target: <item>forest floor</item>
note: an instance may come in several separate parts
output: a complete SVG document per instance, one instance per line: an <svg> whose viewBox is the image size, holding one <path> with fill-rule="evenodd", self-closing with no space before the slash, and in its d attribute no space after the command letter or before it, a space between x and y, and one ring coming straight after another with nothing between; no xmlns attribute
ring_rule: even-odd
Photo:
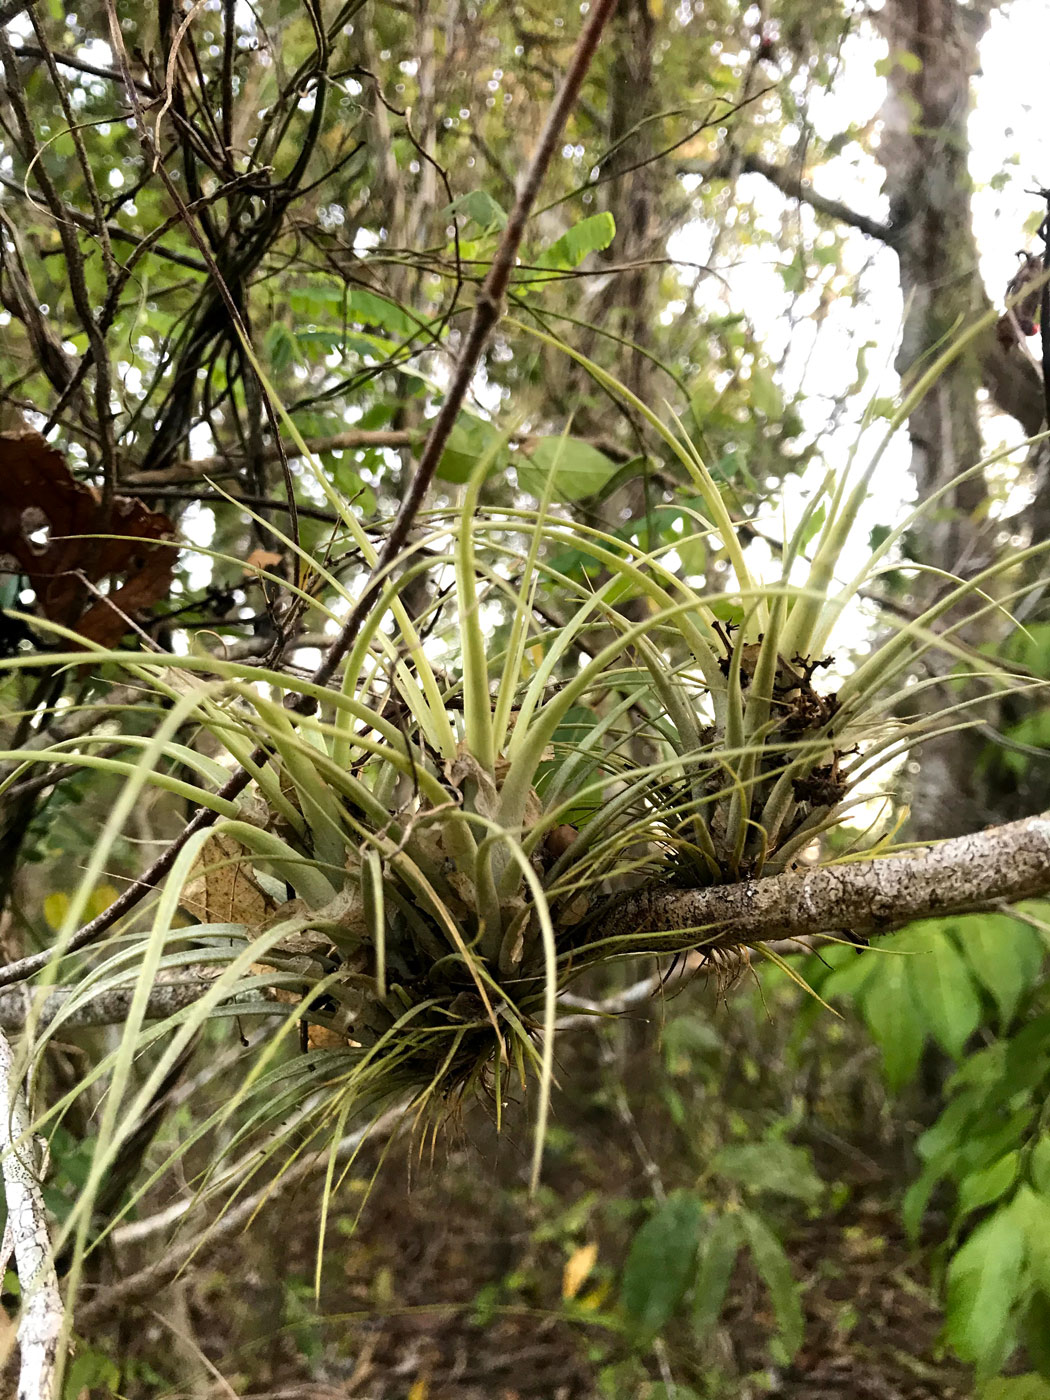
<svg viewBox="0 0 1050 1400"><path fill-rule="evenodd" d="M908 1180L898 1137L889 1149L873 1128L862 1148L819 1127L809 1145L827 1188L819 1206L791 1202L778 1227L799 1289L805 1319L802 1345L789 1363L777 1364L777 1326L768 1295L746 1254L739 1257L715 1331L696 1337L687 1305L654 1345L634 1351L617 1319L620 1281L630 1242L654 1194L704 1177L683 1164L658 1083L639 1055L614 1089L608 1064L573 1065L572 1094L556 1100L541 1189L534 1198L527 1191L530 1142L523 1114L500 1136L480 1108L425 1142L406 1135L360 1156L334 1200L324 1244L319 1303L314 1298L319 1214L316 1181L262 1213L249 1234L231 1241L143 1313L140 1331L125 1317L120 1339L122 1394L129 1400L240 1395L256 1400L622 1400L745 1400L766 1396L808 1400L953 1400L974 1395L972 1376L940 1346L942 1317L929 1281L929 1259L908 1245L899 1222L900 1195Z"/></svg>

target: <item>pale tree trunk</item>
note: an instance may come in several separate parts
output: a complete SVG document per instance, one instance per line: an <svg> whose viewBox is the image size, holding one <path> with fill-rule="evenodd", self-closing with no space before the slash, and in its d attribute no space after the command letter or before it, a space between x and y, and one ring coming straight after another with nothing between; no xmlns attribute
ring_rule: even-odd
<svg viewBox="0 0 1050 1400"><path fill-rule="evenodd" d="M971 80L978 68L978 44L997 5L987 0L965 6L954 0L888 0L876 20L889 43L891 64L879 152L891 209L892 242L898 254L905 320L896 366L906 386L914 382L943 349L992 306L979 277L970 209L971 185L967 164ZM927 498L979 461L983 454L977 390L984 384L996 406L1016 417L1026 433L1038 431L1042 417L1042 389L1038 373L1017 347L1003 349L992 326L952 362L908 418L913 470L920 500ZM949 836L976 829L988 821L1018 816L1024 804L993 764L978 762L988 743L984 734L973 731L948 735L923 747L913 809L913 830L917 836ZM924 518L916 537L919 560L969 578L995 558L999 526L982 508L989 494L981 474L958 483ZM1001 617L968 637L972 643L1001 643L1004 631ZM946 586L916 578L919 604ZM990 707L983 713L993 727L1006 717ZM931 704L942 706L948 697L932 693Z"/></svg>

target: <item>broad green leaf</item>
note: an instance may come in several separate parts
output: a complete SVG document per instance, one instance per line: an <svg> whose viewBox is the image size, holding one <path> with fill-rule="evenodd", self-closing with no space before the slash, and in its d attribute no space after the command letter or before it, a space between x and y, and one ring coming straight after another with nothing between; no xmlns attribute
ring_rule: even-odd
<svg viewBox="0 0 1050 1400"><path fill-rule="evenodd" d="M1019 1170L1020 1154L1015 1148L987 1167L965 1177L960 1185L957 1213L959 1218L974 1210L987 1205L1001 1198L1015 1182Z"/></svg>
<svg viewBox="0 0 1050 1400"><path fill-rule="evenodd" d="M519 488L538 498L542 496L547 477L553 472L555 479L555 498L572 501L584 499L602 489L617 469L616 464L602 452L582 440L570 437L548 437L539 439L531 449L527 461L520 455L516 463Z"/></svg>
<svg viewBox="0 0 1050 1400"><path fill-rule="evenodd" d="M274 321L269 325L264 338L264 352L273 370L279 373L300 358L301 353L297 338L287 325L280 321Z"/></svg>
<svg viewBox="0 0 1050 1400"><path fill-rule="evenodd" d="M698 1338L706 1337L714 1325L722 1309L740 1246L740 1235L736 1216L724 1213L714 1220L701 1243L699 1267L694 1292L693 1327Z"/></svg>
<svg viewBox="0 0 1050 1400"><path fill-rule="evenodd" d="M803 1338L804 1318L798 1289L789 1261L781 1243L761 1217L748 1210L739 1212L740 1228L751 1253L755 1266L769 1293L780 1332L779 1343L786 1360L790 1360L798 1350Z"/></svg>
<svg viewBox="0 0 1050 1400"><path fill-rule="evenodd" d="M1043 959L1042 942L1037 931L1019 920L997 914L980 914L954 921L952 927L960 942L966 959L978 980L995 999L1004 1026L1012 1019L1021 996L1037 979Z"/></svg>
<svg viewBox="0 0 1050 1400"><path fill-rule="evenodd" d="M121 1370L105 1353L80 1343L64 1375L63 1394L66 1400L75 1400L88 1391L99 1398L119 1395L121 1387Z"/></svg>
<svg viewBox="0 0 1050 1400"><path fill-rule="evenodd" d="M441 211L441 218L448 218L456 215L472 220L482 231L505 228L507 220L507 214L500 204L485 190L477 189L464 194L455 199Z"/></svg>
<svg viewBox="0 0 1050 1400"><path fill-rule="evenodd" d="M951 1261L948 1272L946 1335L950 1344L961 1359L982 1366L994 1365L1009 1337L1009 1322L1015 1299L1023 1284L1024 1234L1012 1210L1001 1210L980 1224Z"/></svg>
<svg viewBox="0 0 1050 1400"><path fill-rule="evenodd" d="M368 289L354 286L347 290L347 314L350 319L364 325L375 325L397 336L409 337L419 332L418 321L411 317L392 301Z"/></svg>
<svg viewBox="0 0 1050 1400"><path fill-rule="evenodd" d="M570 270L576 268L589 253L603 250L611 244L615 235L615 222L611 213L605 211L585 218L571 228L536 258L536 263L539 267L560 270Z"/></svg>
<svg viewBox="0 0 1050 1400"><path fill-rule="evenodd" d="M1029 1265L1033 1278L1043 1292L1050 1298L1050 1198L1022 1184L1018 1189L1010 1208L1010 1214L1023 1231Z"/></svg>
<svg viewBox="0 0 1050 1400"><path fill-rule="evenodd" d="M1022 1325L1022 1337L1030 1364L1034 1366L1039 1375L1019 1378L1038 1385L1039 1389L1030 1389L1026 1393L1041 1400L1050 1400L1050 1386L1046 1385L1050 1378L1050 1300L1044 1292L1036 1292L1029 1301Z"/></svg>
<svg viewBox="0 0 1050 1400"><path fill-rule="evenodd" d="M925 1037L925 1030L920 1011L913 998L907 957L889 953L878 958L878 965L863 986L861 1004L864 1016L882 1054L884 1073L891 1088L898 1089L913 1079L917 1071Z"/></svg>
<svg viewBox="0 0 1050 1400"><path fill-rule="evenodd" d="M979 1392L979 1400L1050 1400L1050 1383L1037 1374L1031 1373L1020 1376L994 1379L982 1386Z"/></svg>
<svg viewBox="0 0 1050 1400"><path fill-rule="evenodd" d="M702 1211L699 1201L691 1194L680 1192L673 1195L641 1226L632 1243L625 1266L621 1290L621 1303L641 1341L648 1344L670 1320L693 1278Z"/></svg>
<svg viewBox="0 0 1050 1400"><path fill-rule="evenodd" d="M966 1043L980 1021L980 1004L967 964L951 936L948 924L939 922L923 930L924 951L907 960L913 996L926 1018L931 1034L948 1053L959 1060L963 1055Z"/></svg>
<svg viewBox="0 0 1050 1400"><path fill-rule="evenodd" d="M1042 1195L1050 1198L1050 1136L1043 1134L1037 1140L1031 1150L1028 1166L1032 1183L1036 1190Z"/></svg>
<svg viewBox="0 0 1050 1400"><path fill-rule="evenodd" d="M778 1139L769 1139L764 1141L728 1145L716 1153L710 1165L712 1170L741 1184L751 1192L760 1193L766 1192L792 1197L814 1206L824 1194L824 1185L814 1171L810 1153L804 1149Z"/></svg>
<svg viewBox="0 0 1050 1400"><path fill-rule="evenodd" d="M457 417L440 460L436 474L443 480L454 483L462 483L468 480L480 460L487 455L491 456L500 435L492 424L469 413L463 412ZM493 468L497 467L502 454L497 453L493 460Z"/></svg>

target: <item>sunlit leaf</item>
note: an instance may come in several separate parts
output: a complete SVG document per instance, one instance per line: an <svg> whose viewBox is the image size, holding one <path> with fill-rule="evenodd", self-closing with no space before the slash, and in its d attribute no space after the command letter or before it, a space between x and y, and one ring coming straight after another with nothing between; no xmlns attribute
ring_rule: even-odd
<svg viewBox="0 0 1050 1400"><path fill-rule="evenodd" d="M519 454L516 464L518 482L521 489L538 498L542 496L546 477L554 474L554 497L572 501L584 499L600 491L617 470L616 463L586 441L569 437L546 437L538 440L530 449L527 461Z"/></svg>

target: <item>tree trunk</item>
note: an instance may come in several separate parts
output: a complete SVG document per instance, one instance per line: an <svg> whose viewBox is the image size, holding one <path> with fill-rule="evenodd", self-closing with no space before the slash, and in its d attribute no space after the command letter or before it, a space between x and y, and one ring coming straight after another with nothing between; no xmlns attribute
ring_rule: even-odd
<svg viewBox="0 0 1050 1400"><path fill-rule="evenodd" d="M996 3L982 0L965 7L956 0L888 0L876 19L889 44L891 64L879 157L884 168L905 309L905 322L896 367L908 387L991 305L980 279L970 208L971 184L967 164L971 79L978 69L978 46ZM985 384L997 406L1016 417L1028 434L1037 431L1042 418L1042 387L1038 374L1016 346L1003 348L992 324L946 367L908 419L913 471L920 499L926 499L978 462L983 454L977 391ZM988 821L1020 816L1015 783L1003 783L1004 773L987 760L987 740L970 729L934 740L923 747L912 817L914 835L945 837L977 829ZM1000 523L987 516L988 487L982 473L958 482L922 517L914 553L917 560L966 579L993 561ZM1002 643L1002 618L998 616L968 634L970 643ZM922 603L947 587L942 581L918 579ZM943 707L946 697L933 691L930 704ZM996 725L991 708L981 714Z"/></svg>

